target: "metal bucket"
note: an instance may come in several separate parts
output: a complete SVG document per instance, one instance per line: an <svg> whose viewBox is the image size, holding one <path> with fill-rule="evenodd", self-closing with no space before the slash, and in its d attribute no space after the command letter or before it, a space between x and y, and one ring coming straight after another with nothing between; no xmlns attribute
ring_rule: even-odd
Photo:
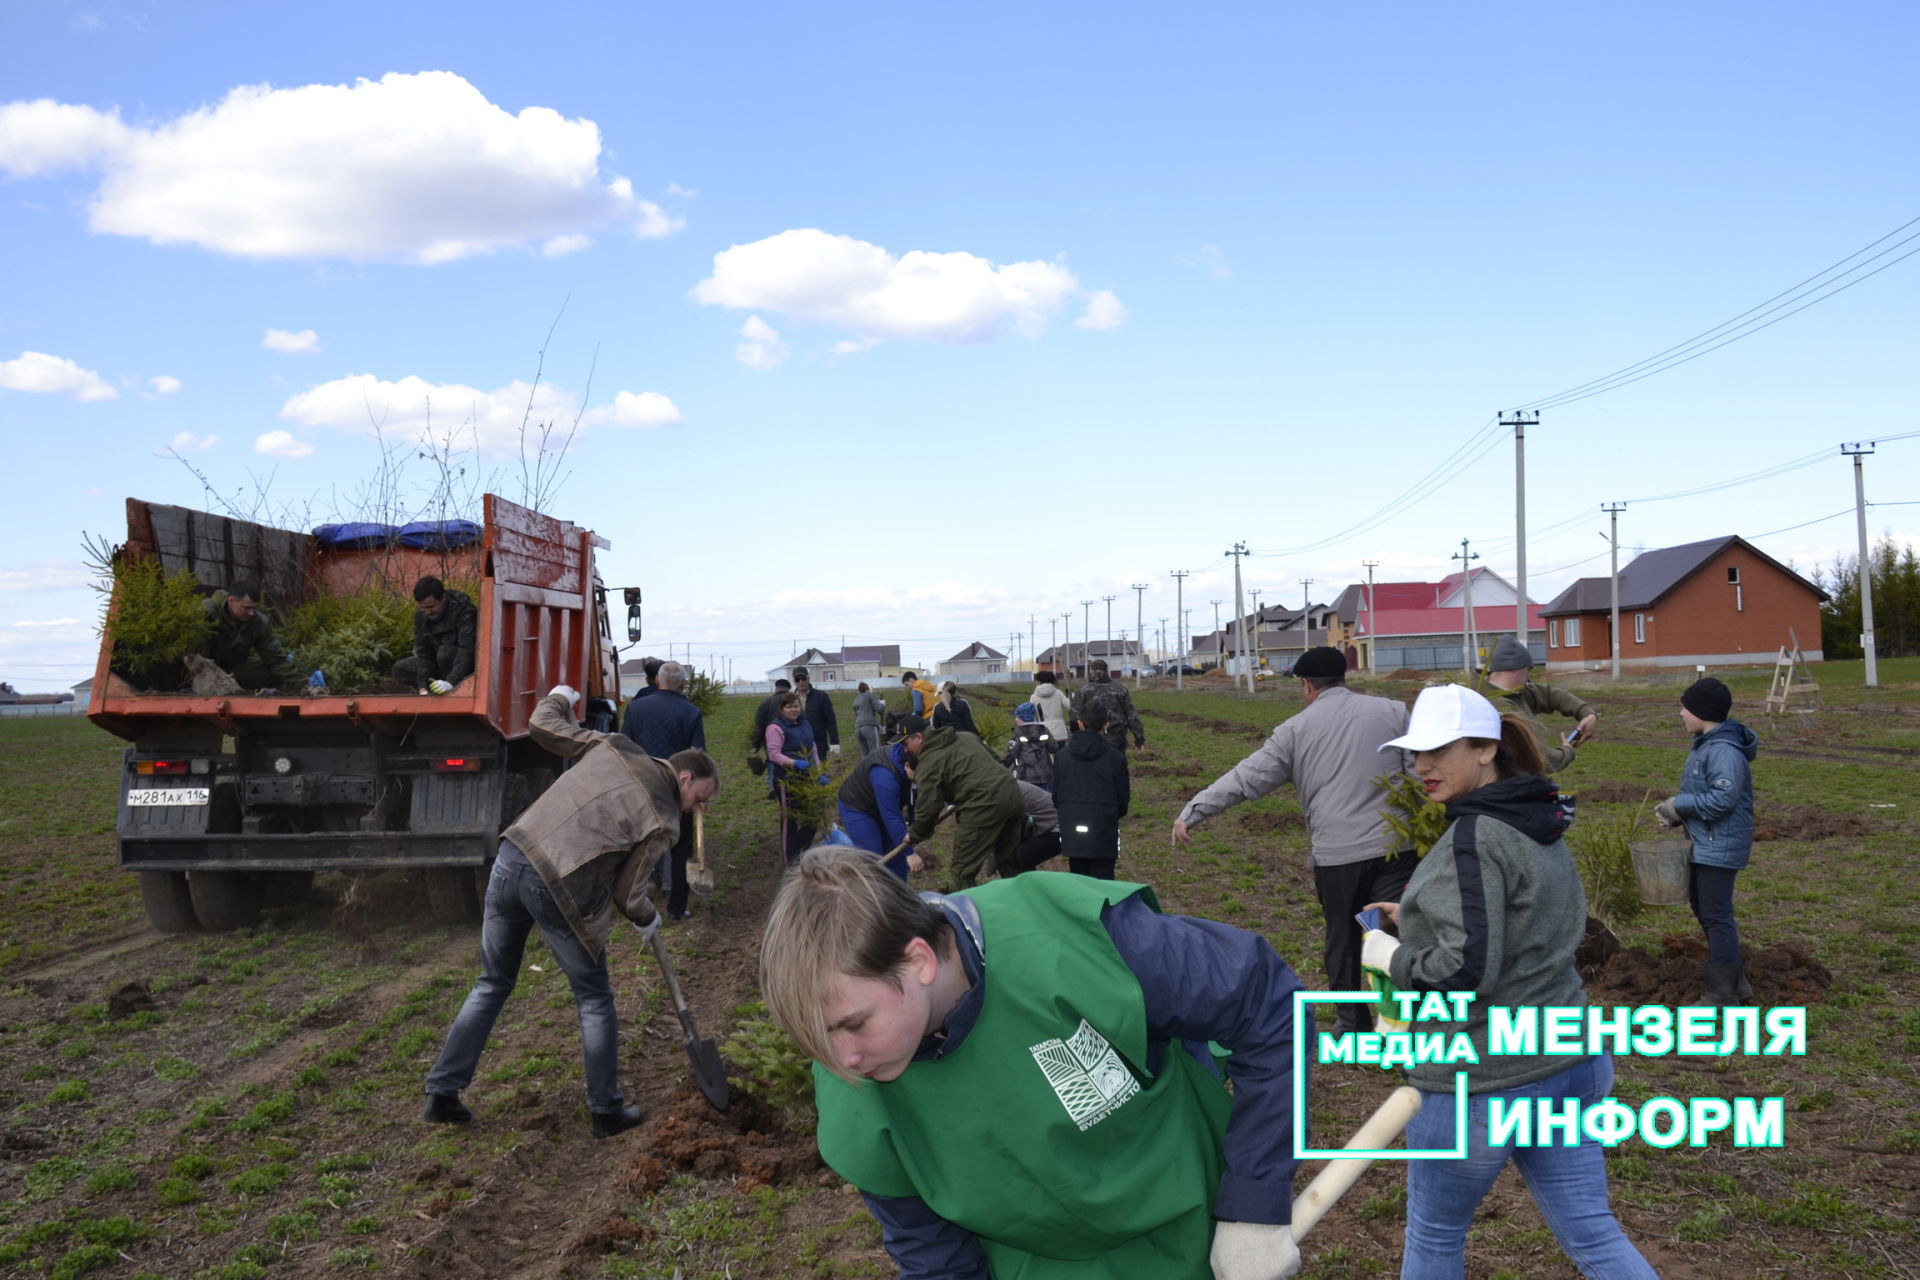
<svg viewBox="0 0 1920 1280"><path fill-rule="evenodd" d="M1664 838L1655 840L1630 842L1630 851L1642 902L1654 906L1685 905L1688 901L1689 873L1692 847L1690 840L1683 838Z"/></svg>

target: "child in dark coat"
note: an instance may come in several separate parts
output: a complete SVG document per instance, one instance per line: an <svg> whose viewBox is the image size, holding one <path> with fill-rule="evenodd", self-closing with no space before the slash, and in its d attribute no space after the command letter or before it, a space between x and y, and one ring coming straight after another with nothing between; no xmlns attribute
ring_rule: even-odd
<svg viewBox="0 0 1920 1280"><path fill-rule="evenodd" d="M1130 781L1125 757L1106 740L1107 708L1097 699L1085 707L1065 748L1055 758L1054 800L1059 814L1062 853L1067 856L1071 872L1095 878L1114 880L1119 844L1118 821L1127 814L1130 801Z"/></svg>

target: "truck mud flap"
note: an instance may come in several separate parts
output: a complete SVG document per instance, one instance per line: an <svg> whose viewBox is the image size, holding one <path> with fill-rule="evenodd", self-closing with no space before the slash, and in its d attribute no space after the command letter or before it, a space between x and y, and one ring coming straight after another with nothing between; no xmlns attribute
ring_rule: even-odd
<svg viewBox="0 0 1920 1280"><path fill-rule="evenodd" d="M488 834L313 833L309 834L156 836L121 838L119 863L123 869L139 871L250 870L260 871L347 870L429 866L480 867L496 853L498 837Z"/></svg>

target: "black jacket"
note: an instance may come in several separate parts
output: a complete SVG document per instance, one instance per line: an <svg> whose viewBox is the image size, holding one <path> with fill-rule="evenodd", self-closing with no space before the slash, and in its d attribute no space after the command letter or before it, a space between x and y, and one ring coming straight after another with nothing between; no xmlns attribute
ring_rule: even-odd
<svg viewBox="0 0 1920 1280"><path fill-rule="evenodd" d="M1059 815L1063 855L1072 858L1114 860L1118 855L1118 821L1127 814L1130 802L1130 783L1125 756L1096 731L1076 731L1055 758L1054 799Z"/></svg>
<svg viewBox="0 0 1920 1280"><path fill-rule="evenodd" d="M429 662L436 677L456 685L473 674L476 666L477 609L468 593L448 588L443 595L445 603L439 618L429 620L423 611L415 610L413 657Z"/></svg>
<svg viewBox="0 0 1920 1280"><path fill-rule="evenodd" d="M829 745L838 746L840 742L836 713L829 695L817 688L811 688L805 696L803 715L812 727L816 744L824 755Z"/></svg>
<svg viewBox="0 0 1920 1280"><path fill-rule="evenodd" d="M957 730L973 734L979 737L971 711L970 704L963 698L956 695L951 699L951 709L944 703L936 703L932 718L931 727L937 728L950 724Z"/></svg>

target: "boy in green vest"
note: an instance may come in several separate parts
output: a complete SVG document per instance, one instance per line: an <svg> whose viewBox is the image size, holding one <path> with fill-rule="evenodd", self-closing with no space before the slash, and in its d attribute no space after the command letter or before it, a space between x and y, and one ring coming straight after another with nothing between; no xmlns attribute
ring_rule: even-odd
<svg viewBox="0 0 1920 1280"><path fill-rule="evenodd" d="M807 852L783 879L762 938L760 986L775 1019L814 1061L820 1150L827 1163L862 1192L903 1278L965 1280L1287 1280L1301 1265L1291 1233L1293 1035L1312 1036L1311 1018L1295 1028L1291 995L1303 985L1263 938L1213 921L1160 914L1150 888L1071 875L1033 873L950 895L916 894L862 850L823 846ZM1230 1097L1205 1041L1226 1048Z"/></svg>

